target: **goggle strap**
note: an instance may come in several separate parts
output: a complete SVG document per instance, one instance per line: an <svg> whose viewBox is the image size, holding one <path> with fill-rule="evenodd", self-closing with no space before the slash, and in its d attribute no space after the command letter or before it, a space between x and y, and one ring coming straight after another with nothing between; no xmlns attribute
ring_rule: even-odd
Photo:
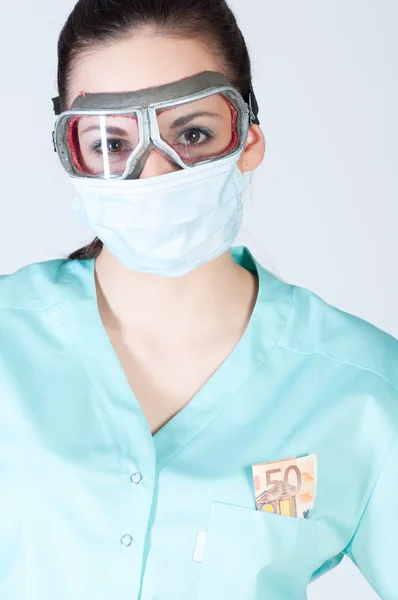
<svg viewBox="0 0 398 600"><path fill-rule="evenodd" d="M54 115L59 116L61 112L60 102L60 98L58 97L54 97L53 99L52 97L53 107Z"/></svg>
<svg viewBox="0 0 398 600"><path fill-rule="evenodd" d="M260 123L258 116L259 112L259 107L253 87L252 82L250 86L249 97L250 119L251 124L254 124L259 125Z"/></svg>

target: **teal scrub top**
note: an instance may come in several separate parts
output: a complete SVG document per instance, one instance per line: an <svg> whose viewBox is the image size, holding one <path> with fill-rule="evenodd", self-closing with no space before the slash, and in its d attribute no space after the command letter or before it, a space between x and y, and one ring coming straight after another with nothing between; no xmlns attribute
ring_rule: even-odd
<svg viewBox="0 0 398 600"><path fill-rule="evenodd" d="M153 436L103 326L97 307L93 259L85 261L54 260L30 265L0 280L0 600L221 600L304 600L308 583L332 569L347 555L357 566L383 600L398 600L398 341L372 325L330 306L308 290L282 282L262 267L245 246L230 249L235 262L259 276L257 303L246 331L236 347L188 405ZM308 520L257 511L251 465L315 453L318 459L318 484L314 509ZM207 532L200 562L195 556L201 531Z"/></svg>

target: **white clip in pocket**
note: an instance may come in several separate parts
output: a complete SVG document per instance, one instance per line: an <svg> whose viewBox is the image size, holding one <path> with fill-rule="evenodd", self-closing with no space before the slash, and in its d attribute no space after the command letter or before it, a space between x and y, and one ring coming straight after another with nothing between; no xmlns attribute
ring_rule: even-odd
<svg viewBox="0 0 398 600"><path fill-rule="evenodd" d="M197 539L195 550L193 558L193 561L200 563L202 562L205 545L207 531L199 531L199 533Z"/></svg>

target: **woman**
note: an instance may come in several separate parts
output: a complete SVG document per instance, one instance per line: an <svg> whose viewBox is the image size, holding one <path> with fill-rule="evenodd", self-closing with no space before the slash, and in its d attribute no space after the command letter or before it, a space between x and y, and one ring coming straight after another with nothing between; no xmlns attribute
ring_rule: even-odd
<svg viewBox="0 0 398 600"><path fill-rule="evenodd" d="M398 341L368 323L331 307L309 291L281 282L263 268L245 247L231 247L240 226L246 174L260 166L265 150L251 78L250 62L243 37L225 0L79 0L60 35L55 148L76 192L74 210L98 237L67 259L34 264L0 280L1 400L0 441L0 599L5 600L101 600L305 599L307 584L349 556L382 598L397 599L398 391Z"/></svg>

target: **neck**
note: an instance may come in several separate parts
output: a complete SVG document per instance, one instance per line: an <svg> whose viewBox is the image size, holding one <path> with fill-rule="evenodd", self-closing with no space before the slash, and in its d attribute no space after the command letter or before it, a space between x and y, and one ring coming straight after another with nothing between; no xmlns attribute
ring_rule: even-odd
<svg viewBox="0 0 398 600"><path fill-rule="evenodd" d="M258 287L257 277L235 263L229 251L180 278L163 277L134 271L124 266L105 246L96 260L95 268L98 304L101 317L106 327L113 330L152 333L155 337L161 335L179 336L187 338L209 336L216 331L233 325L241 311L247 311L247 321L251 314L256 300Z"/></svg>

